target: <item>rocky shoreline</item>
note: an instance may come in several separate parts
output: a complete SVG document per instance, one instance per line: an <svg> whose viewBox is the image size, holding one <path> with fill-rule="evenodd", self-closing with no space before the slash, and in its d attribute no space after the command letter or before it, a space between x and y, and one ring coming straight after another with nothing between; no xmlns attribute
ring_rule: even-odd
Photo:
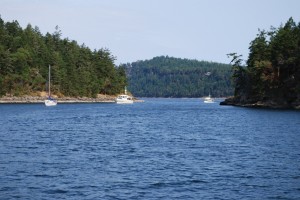
<svg viewBox="0 0 300 200"><path fill-rule="evenodd" d="M250 100L246 101L242 101L236 98L232 97L226 99L222 102L220 102L220 105L226 105L243 107L256 108L261 108L280 109L293 109L300 110L300 102L289 103L282 101L276 101L272 100L264 101L252 101Z"/></svg>
<svg viewBox="0 0 300 200"><path fill-rule="evenodd" d="M115 102L115 96L101 95L103 96L98 96L97 98L81 97L68 97L56 98L59 104L60 103L111 103ZM6 97L8 96L0 98L0 104L22 104L26 103L31 104L40 103L44 103L44 102L46 98L45 97L35 96L26 96L18 97L12 96L14 97Z"/></svg>
<svg viewBox="0 0 300 200"><path fill-rule="evenodd" d="M68 104L69 103L115 103L115 100L116 96L108 95L103 95L99 94L97 98L81 97L55 97L59 104L64 103ZM0 104L35 104L44 103L44 102L47 98L44 96L31 96L28 95L19 97L13 96L5 96L0 98ZM135 98L134 97L134 102L143 102L145 101Z"/></svg>

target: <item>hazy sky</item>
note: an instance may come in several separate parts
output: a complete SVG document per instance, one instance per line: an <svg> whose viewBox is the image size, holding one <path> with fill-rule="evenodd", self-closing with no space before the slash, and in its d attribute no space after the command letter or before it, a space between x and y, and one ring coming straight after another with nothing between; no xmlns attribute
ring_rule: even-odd
<svg viewBox="0 0 300 200"><path fill-rule="evenodd" d="M230 59L225 54L235 52L243 55L247 60L249 43L254 39L259 29L269 30L271 26L278 27L292 17L296 22L300 22L300 0L0 0L0 17L5 21L17 20L24 29L29 22L33 27L38 26L42 34L53 33L57 24L62 32L62 38L69 38L87 46L92 49L108 48L113 55L117 57L116 64L148 59L157 56L166 55L175 57L229 63Z"/></svg>

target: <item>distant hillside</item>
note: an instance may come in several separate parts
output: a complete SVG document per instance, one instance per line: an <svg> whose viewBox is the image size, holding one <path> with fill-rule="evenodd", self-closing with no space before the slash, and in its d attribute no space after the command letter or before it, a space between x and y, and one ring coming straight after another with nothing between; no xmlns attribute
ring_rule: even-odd
<svg viewBox="0 0 300 200"><path fill-rule="evenodd" d="M233 88L231 84L231 66L229 65L211 62L183 59L165 56L160 56L149 60L133 62L133 63L125 65L129 84L129 89L133 94L134 96L143 97L198 97L207 96L210 92L213 97L221 97L233 95Z"/></svg>

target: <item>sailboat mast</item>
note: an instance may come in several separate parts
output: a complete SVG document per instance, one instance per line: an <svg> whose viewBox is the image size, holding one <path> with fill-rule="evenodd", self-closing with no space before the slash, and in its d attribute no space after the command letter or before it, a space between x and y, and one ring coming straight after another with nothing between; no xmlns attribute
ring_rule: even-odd
<svg viewBox="0 0 300 200"><path fill-rule="evenodd" d="M49 75L48 80L48 95L50 98L51 93L50 92L50 77L51 79L50 70L50 64L49 66L49 70L48 77Z"/></svg>

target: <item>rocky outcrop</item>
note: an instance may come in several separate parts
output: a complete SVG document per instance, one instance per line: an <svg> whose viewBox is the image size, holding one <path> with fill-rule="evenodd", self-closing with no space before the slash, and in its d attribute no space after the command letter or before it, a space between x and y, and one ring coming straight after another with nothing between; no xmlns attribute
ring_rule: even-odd
<svg viewBox="0 0 300 200"><path fill-rule="evenodd" d="M299 109L300 111L300 102L299 100L291 102L288 102L283 99L275 99L261 100L257 100L254 98L248 98L247 100L244 98L231 97L226 99L222 102L220 102L220 105L224 105L239 106L244 107L263 108L283 109Z"/></svg>
<svg viewBox="0 0 300 200"><path fill-rule="evenodd" d="M98 95L97 98L81 97L66 97L56 98L59 103L98 103L104 102L102 103L108 102L106 103L113 102L114 102L115 96L103 95ZM20 97L10 96L6 96L1 98L0 99L0 103L5 104L24 103L44 103L45 97L35 96L24 96Z"/></svg>

